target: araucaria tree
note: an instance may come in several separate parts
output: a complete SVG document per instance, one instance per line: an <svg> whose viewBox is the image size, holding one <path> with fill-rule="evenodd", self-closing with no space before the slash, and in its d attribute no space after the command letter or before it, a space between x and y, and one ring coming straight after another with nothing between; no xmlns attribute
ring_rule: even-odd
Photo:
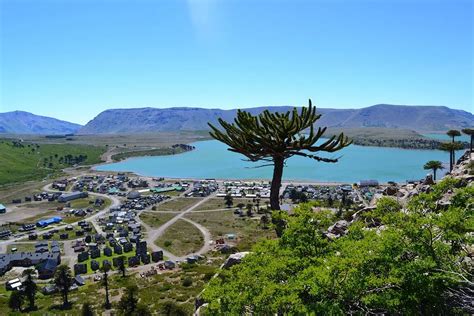
<svg viewBox="0 0 474 316"><path fill-rule="evenodd" d="M29 304L29 309L32 310L35 308L35 297L37 289L37 285L33 279L34 272L35 273L33 269L26 269L22 274L25 278L24 283L23 281L24 293L25 295L28 300Z"/></svg>
<svg viewBox="0 0 474 316"><path fill-rule="evenodd" d="M103 273L103 281L102 281L105 288L105 301L104 305L105 309L109 309L111 308L111 304L109 298L109 290L108 275L109 267L108 265L104 265L101 269L101 270Z"/></svg>
<svg viewBox="0 0 474 316"><path fill-rule="evenodd" d="M429 161L424 165L424 169L427 170L432 170L433 172L433 179L436 180L436 174L437 170L445 168L442 166L442 162L438 161L435 161L431 160L433 161Z"/></svg>
<svg viewBox="0 0 474 316"><path fill-rule="evenodd" d="M63 298L63 306L65 307L69 305L68 299L68 295L70 290L70 288L73 284L73 282L71 270L67 265L59 265L55 273L54 280L55 284L61 293L61 294Z"/></svg>
<svg viewBox="0 0 474 316"><path fill-rule="evenodd" d="M220 118L219 122L223 131L208 123L212 130L209 134L214 138L228 145L228 150L242 154L253 162L262 161L269 162L274 167L271 186L270 203L272 210L280 210L279 194L285 161L292 156L301 156L324 162L337 162L339 158L324 158L315 154L321 152L336 152L352 143L342 133L337 136L333 136L317 144L326 131L326 126L315 131L314 125L322 115L316 113L316 109L309 99L309 106L302 108L300 113L296 108L285 113L265 111L255 116L246 111L238 110L237 115L233 123L229 123Z"/></svg>
<svg viewBox="0 0 474 316"><path fill-rule="evenodd" d="M448 136L452 138L452 142L454 145L455 141L455 137L457 137L461 136L461 134L459 130L449 130L447 133ZM451 154L451 158L452 164L453 166L455 163L455 150L453 149L450 154ZM451 169L452 171L452 168Z"/></svg>
<svg viewBox="0 0 474 316"><path fill-rule="evenodd" d="M474 134L474 128L465 128L467 129L462 129L462 132L465 134L470 136L470 152L472 155L473 151Z"/></svg>

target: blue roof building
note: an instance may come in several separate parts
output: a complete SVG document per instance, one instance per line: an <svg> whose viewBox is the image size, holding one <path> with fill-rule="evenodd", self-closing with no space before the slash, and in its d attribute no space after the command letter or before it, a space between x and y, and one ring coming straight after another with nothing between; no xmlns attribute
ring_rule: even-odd
<svg viewBox="0 0 474 316"><path fill-rule="evenodd" d="M38 221L36 225L39 227L47 227L48 225L58 223L62 221L62 218L60 217L54 217L44 220L42 220Z"/></svg>

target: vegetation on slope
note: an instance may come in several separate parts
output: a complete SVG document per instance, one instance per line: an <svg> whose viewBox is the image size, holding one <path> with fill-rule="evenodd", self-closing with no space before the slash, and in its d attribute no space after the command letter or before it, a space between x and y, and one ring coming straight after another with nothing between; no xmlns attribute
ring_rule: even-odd
<svg viewBox="0 0 474 316"><path fill-rule="evenodd" d="M156 156L173 155L182 153L188 151L192 150L192 146L187 147L183 146L160 148L140 150L134 150L132 149L115 154L110 157L115 161L120 161L129 158L133 157L152 156Z"/></svg>
<svg viewBox="0 0 474 316"><path fill-rule="evenodd" d="M286 218L287 227L280 239L260 241L241 264L220 272L219 276L211 281L203 295L209 303L206 311L212 314L238 315L250 312L254 314L329 314L340 315L350 313L362 314L373 313L404 314L460 314L469 307L463 294L468 287L472 291L472 267L467 259L469 246L473 243L474 220L473 215L474 187L455 189L459 182L450 178L436 185L430 193L423 193L411 200L405 212L395 200L388 198L382 199L374 211L365 213L351 224L346 234L332 240L324 235L329 226L339 219L331 212L312 212L310 204L303 204L295 212L295 216ZM440 206L439 202L445 193L454 190L450 205Z"/></svg>
<svg viewBox="0 0 474 316"><path fill-rule="evenodd" d="M393 147L411 149L439 149L443 142L436 139L426 137L412 130L389 128L373 128L368 127L364 128L331 128L327 131L329 135L336 135L342 132L351 139L352 139L354 144L362 146L389 147ZM462 145L464 148L468 148L468 143L463 141Z"/></svg>
<svg viewBox="0 0 474 316"><path fill-rule="evenodd" d="M100 156L105 152L105 148L85 145L74 145L64 144L60 145L54 144L43 144L27 143L9 140L0 140L0 185L8 184L33 180L38 180L58 173L64 168L76 165L86 165L95 164L101 162Z"/></svg>

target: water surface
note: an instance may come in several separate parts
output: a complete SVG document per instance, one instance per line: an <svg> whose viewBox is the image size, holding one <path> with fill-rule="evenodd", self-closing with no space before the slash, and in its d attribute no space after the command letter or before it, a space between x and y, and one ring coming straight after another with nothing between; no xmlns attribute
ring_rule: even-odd
<svg viewBox="0 0 474 316"><path fill-rule="evenodd" d="M378 147L370 147L351 145L338 153L323 156L328 157L341 157L338 163L324 163L301 157L292 157L287 162L287 166L284 171L284 178L288 180L302 180L326 182L354 182L364 179L375 179L381 182L392 181L402 182L411 179L420 179L428 173L422 166L429 160L439 160L446 164L450 159L446 152L435 150L420 150ZM132 158L116 163L98 166L96 170L107 171L128 171L143 175L157 177L186 178L248 179L270 179L272 175L272 167L254 168L262 164L243 161L243 156L226 150L227 146L214 140L193 143L197 150L176 155Z"/></svg>

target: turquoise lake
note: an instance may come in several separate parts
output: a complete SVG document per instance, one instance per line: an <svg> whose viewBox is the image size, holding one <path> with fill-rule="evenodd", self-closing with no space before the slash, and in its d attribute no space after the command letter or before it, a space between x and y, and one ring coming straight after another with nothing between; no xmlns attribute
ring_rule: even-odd
<svg viewBox="0 0 474 316"><path fill-rule="evenodd" d="M421 179L429 172L423 169L423 165L430 160L439 160L446 164L450 161L448 153L436 150L414 150L394 148L370 147L352 145L335 154L323 155L327 157L341 157L338 163L324 163L301 157L293 157L287 160L287 166L284 170L284 179L323 182L354 182L364 179L375 179L381 182L394 181L401 182L411 179ZM127 171L146 176L161 177L203 179L207 178L226 179L270 179L272 175L272 167L254 168L262 164L243 161L241 155L228 151L226 145L214 140L193 143L196 150L177 155L131 158L120 162L98 166L95 170L106 171ZM442 175L444 171L438 171L438 178ZM459 151L456 157L460 157Z"/></svg>

